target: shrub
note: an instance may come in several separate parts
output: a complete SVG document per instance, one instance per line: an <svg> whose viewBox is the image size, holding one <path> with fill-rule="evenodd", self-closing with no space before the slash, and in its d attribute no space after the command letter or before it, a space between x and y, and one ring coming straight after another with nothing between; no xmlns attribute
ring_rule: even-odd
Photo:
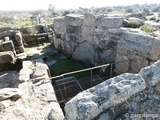
<svg viewBox="0 0 160 120"><path fill-rule="evenodd" d="M144 31L148 33L156 31L156 28L146 24L144 24L144 25L140 27L140 30Z"/></svg>
<svg viewBox="0 0 160 120"><path fill-rule="evenodd" d="M143 23L139 21L135 20L131 20L129 21L125 20L123 24L124 27L134 28L138 28L143 25Z"/></svg>

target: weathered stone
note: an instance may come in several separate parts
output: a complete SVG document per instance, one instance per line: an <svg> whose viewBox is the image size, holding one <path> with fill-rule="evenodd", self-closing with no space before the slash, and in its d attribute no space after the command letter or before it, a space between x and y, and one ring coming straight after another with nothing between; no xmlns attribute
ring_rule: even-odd
<svg viewBox="0 0 160 120"><path fill-rule="evenodd" d="M30 76L33 71L31 69L27 68L24 68L20 70L19 76L19 80L18 80L20 83L25 82L30 80Z"/></svg>
<svg viewBox="0 0 160 120"><path fill-rule="evenodd" d="M65 21L67 25L76 26L81 26L83 22L83 15L73 14L69 14L65 16Z"/></svg>
<svg viewBox="0 0 160 120"><path fill-rule="evenodd" d="M9 37L5 37L4 40L5 41L9 41L10 40Z"/></svg>
<svg viewBox="0 0 160 120"><path fill-rule="evenodd" d="M48 116L48 120L63 120L64 118L64 117L61 110L59 108L59 104L58 103L54 103L54 106L55 108L51 110Z"/></svg>
<svg viewBox="0 0 160 120"><path fill-rule="evenodd" d="M17 31L16 35L15 33L15 39L18 45L21 46L23 45L22 39L22 35L21 35L20 31Z"/></svg>
<svg viewBox="0 0 160 120"><path fill-rule="evenodd" d="M116 52L113 50L104 50L103 52L102 50L101 57L102 61L105 61L110 63L114 63L115 61L116 56Z"/></svg>
<svg viewBox="0 0 160 120"><path fill-rule="evenodd" d="M64 43L62 49L66 54L72 55L75 49L75 47L78 45L74 42L70 42L64 41Z"/></svg>
<svg viewBox="0 0 160 120"><path fill-rule="evenodd" d="M82 43L81 43L75 50L72 57L77 60L80 60L86 63L88 63L91 64L89 63L93 64L94 62L94 55L95 51L93 47L90 43L86 42Z"/></svg>
<svg viewBox="0 0 160 120"><path fill-rule="evenodd" d="M121 55L117 53L116 56L116 57L115 61L116 59L115 64L115 72L119 74L125 73L129 71L129 65L130 65L128 60L129 60L127 56L124 56L124 57Z"/></svg>
<svg viewBox="0 0 160 120"><path fill-rule="evenodd" d="M80 93L69 101L69 102L66 103L65 108L65 112L66 114L65 119L68 120L73 119L71 120L84 119L90 120L94 118L100 113L112 106L114 106L120 103L122 103L132 96L134 94L145 89L146 85L144 80L140 75L136 74L131 74L127 73L110 79L98 85L91 88Z"/></svg>
<svg viewBox="0 0 160 120"><path fill-rule="evenodd" d="M77 26L66 25L66 32L67 34L71 34L74 35L72 34L79 36L80 36L81 32L81 27Z"/></svg>
<svg viewBox="0 0 160 120"><path fill-rule="evenodd" d="M155 92L160 95L160 84L157 84L155 88Z"/></svg>
<svg viewBox="0 0 160 120"><path fill-rule="evenodd" d="M54 45L57 50L58 48L59 50L60 46L61 39L55 39L54 41Z"/></svg>
<svg viewBox="0 0 160 120"><path fill-rule="evenodd" d="M15 55L16 53L15 52L15 48L12 41L6 41L2 43L2 50L0 50L1 51L12 51Z"/></svg>
<svg viewBox="0 0 160 120"><path fill-rule="evenodd" d="M107 28L118 28L122 26L123 22L123 18L117 17L106 17L102 18L101 22L101 26Z"/></svg>
<svg viewBox="0 0 160 120"><path fill-rule="evenodd" d="M83 24L85 26L89 26L87 27L95 26L97 19L95 15L91 14L86 14L84 15Z"/></svg>
<svg viewBox="0 0 160 120"><path fill-rule="evenodd" d="M158 60L157 62L152 65L141 69L139 73L146 81L149 85L154 86L159 83L160 83L160 73L159 69L160 65L160 61Z"/></svg>
<svg viewBox="0 0 160 120"><path fill-rule="evenodd" d="M148 58L152 60L158 60L159 56L159 53L158 52L154 52L160 49L158 46L160 44L160 40L150 36L146 35L131 33L127 32L125 33L124 33L121 39L118 43L117 47L120 47L124 49L132 51L132 53L139 55L139 56ZM117 52L120 53L122 52L118 50Z"/></svg>
<svg viewBox="0 0 160 120"><path fill-rule="evenodd" d="M0 39L4 39L4 38L9 36L10 39L13 39L15 34L15 31L13 30L10 30L2 32L0 34Z"/></svg>
<svg viewBox="0 0 160 120"><path fill-rule="evenodd" d="M17 88L4 88L0 90L0 101L12 98L14 99L18 99L22 96L22 92Z"/></svg>
<svg viewBox="0 0 160 120"><path fill-rule="evenodd" d="M94 29L95 28L91 27L82 26L82 37L84 38L93 36L94 30Z"/></svg>
<svg viewBox="0 0 160 120"><path fill-rule="evenodd" d="M66 18L62 17L56 17L58 18L54 18L54 22L53 23L54 28L63 28L61 27L65 26L65 20L64 19Z"/></svg>
<svg viewBox="0 0 160 120"><path fill-rule="evenodd" d="M25 51L25 50L24 46L20 46L19 49L20 53L26 52Z"/></svg>
<svg viewBox="0 0 160 120"><path fill-rule="evenodd" d="M13 53L14 52L8 51L4 52L0 52L0 71L2 69L3 70L5 68L10 67L10 65L14 64L16 60Z"/></svg>

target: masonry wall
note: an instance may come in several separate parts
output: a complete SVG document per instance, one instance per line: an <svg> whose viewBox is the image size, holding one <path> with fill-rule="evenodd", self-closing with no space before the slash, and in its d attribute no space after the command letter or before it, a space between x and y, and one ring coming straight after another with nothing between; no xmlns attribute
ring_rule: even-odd
<svg viewBox="0 0 160 120"><path fill-rule="evenodd" d="M159 59L159 39L151 36L145 35L139 30L123 28L123 18L118 17L96 16L91 14L81 15L70 14L66 16L54 19L53 28L56 35L56 39L54 39L54 44L57 49L60 49L75 59L82 61L85 63L97 65L107 63L115 63L115 71L120 74L127 72L138 72L141 68L149 65L153 63Z"/></svg>
<svg viewBox="0 0 160 120"><path fill-rule="evenodd" d="M54 40L54 44L56 48L61 49L75 59L80 60L86 63L91 64L95 64L109 62L113 62L115 61L116 53L116 48L118 40L119 40L122 33L120 29L118 28L122 25L123 21L123 18L116 17L112 18L104 16L97 16L90 14L86 14L85 16L72 14L70 14L65 17L58 18L54 19L54 24L53 22L54 30L56 35L56 39Z"/></svg>

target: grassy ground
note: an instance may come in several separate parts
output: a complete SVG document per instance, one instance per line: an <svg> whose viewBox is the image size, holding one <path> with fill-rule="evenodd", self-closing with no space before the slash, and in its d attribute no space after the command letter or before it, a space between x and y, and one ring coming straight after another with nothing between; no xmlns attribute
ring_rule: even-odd
<svg viewBox="0 0 160 120"><path fill-rule="evenodd" d="M78 70L83 69L83 66L77 62L71 59L60 59L62 60L58 60L56 64L50 68L51 74L53 76L55 76L60 75L64 73L71 72ZM84 78L90 76L90 72L88 71L84 72L80 72L82 73L73 74L66 77L72 76L78 78L76 79Z"/></svg>

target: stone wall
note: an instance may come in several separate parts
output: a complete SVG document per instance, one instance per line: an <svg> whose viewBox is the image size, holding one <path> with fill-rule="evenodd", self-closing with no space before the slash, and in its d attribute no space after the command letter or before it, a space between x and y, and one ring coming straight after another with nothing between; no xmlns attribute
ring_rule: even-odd
<svg viewBox="0 0 160 120"><path fill-rule="evenodd" d="M0 33L0 52L7 51L11 51L15 53L15 54L18 53L23 53L24 51L24 45L21 33L19 32L21 31L15 30L7 30L9 31L4 31Z"/></svg>
<svg viewBox="0 0 160 120"><path fill-rule="evenodd" d="M57 49L60 49L75 59L82 61L89 64L94 64L94 65L106 63L115 63L115 71L120 74L127 72L137 73L142 68L146 66L150 65L159 59L159 39L145 34L141 31L136 29L123 28L123 18L117 17L96 16L91 14L81 15L70 14L66 16L54 19L53 28L55 32L56 36L53 43Z"/></svg>
<svg viewBox="0 0 160 120"><path fill-rule="evenodd" d="M56 39L54 40L54 44L56 48L61 49L66 53L73 57L75 59L80 60L86 63L91 64L96 64L100 62L113 62L115 61L116 53L116 46L119 39L122 34L121 30L119 29L123 22L123 18L115 17L112 18L103 16L97 16L90 14L82 15L70 14L65 17L62 17L54 19L53 27L56 35Z"/></svg>
<svg viewBox="0 0 160 120"><path fill-rule="evenodd" d="M139 72L140 69L146 66L148 66L152 64L160 58L160 39L148 35L144 35L142 34L129 32L125 31L122 36L120 40L118 41L116 57L116 72L119 73L124 73L128 71L131 72L135 72L135 73ZM122 62L120 61L125 61L128 60L130 60L126 62ZM122 63L117 63L120 62Z"/></svg>
<svg viewBox="0 0 160 120"><path fill-rule="evenodd" d="M160 106L159 108L160 103L158 102L160 97L159 87L160 83L160 72L159 68L160 64L160 61L157 61L156 63L148 67L142 68L140 72L138 74L126 73L123 74L105 81L100 84L93 87L82 92L81 92L65 104L65 120L86 120L84 119L90 120L94 119L99 120L121 119L142 119L142 117L136 117L132 115L136 114L152 114L155 116L145 116L148 118L154 118L159 119L160 117L159 115L160 111L159 112Z"/></svg>
<svg viewBox="0 0 160 120"><path fill-rule="evenodd" d="M51 120L63 120L64 116L59 104L57 101L51 82L49 79L49 69L47 65L43 63L43 59L37 59L37 60L33 62L29 61L24 61L23 63L23 67L18 75L19 77L15 73L15 71L11 72L3 72L3 77L2 81L0 78L0 82L5 82L0 84L2 84L6 85L6 88L0 89L0 119L5 120L21 120ZM15 88L9 88L11 87L11 83L17 83L18 81L18 86ZM12 77L13 76L15 81L11 81L12 79L8 77ZM8 86L7 82L9 78L10 83ZM13 74L15 74L14 78ZM6 81L3 80L5 79Z"/></svg>
<svg viewBox="0 0 160 120"><path fill-rule="evenodd" d="M27 44L31 46L33 45L37 45L41 43L46 42L48 40L52 42L52 39L54 39L54 32L52 28L53 25L51 24L49 25L43 25L31 26L20 28L19 30L21 33L23 38Z"/></svg>

